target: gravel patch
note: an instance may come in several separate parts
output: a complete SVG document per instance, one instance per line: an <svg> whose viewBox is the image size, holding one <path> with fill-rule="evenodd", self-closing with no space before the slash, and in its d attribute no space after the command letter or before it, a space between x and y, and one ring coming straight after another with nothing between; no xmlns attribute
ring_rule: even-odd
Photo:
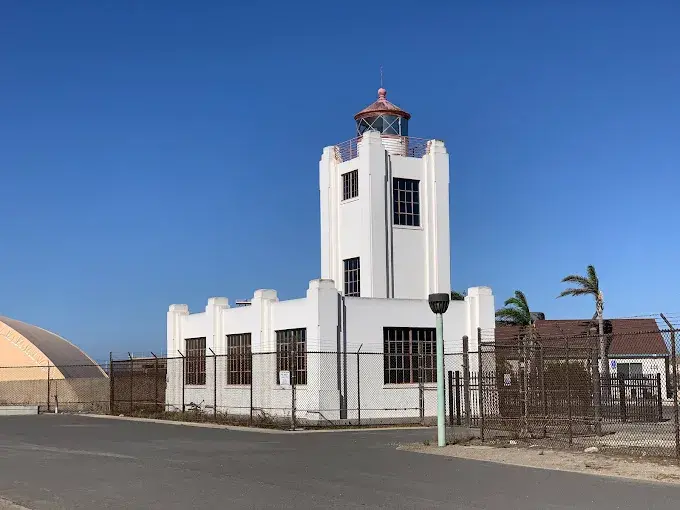
<svg viewBox="0 0 680 510"><path fill-rule="evenodd" d="M523 448L514 446L500 447L476 445L450 445L441 448L422 444L401 445L399 449L416 452L521 466L535 468L584 473L674 484L680 486L680 466L667 462L652 462L631 458L619 458L601 454L547 449L540 447Z"/></svg>

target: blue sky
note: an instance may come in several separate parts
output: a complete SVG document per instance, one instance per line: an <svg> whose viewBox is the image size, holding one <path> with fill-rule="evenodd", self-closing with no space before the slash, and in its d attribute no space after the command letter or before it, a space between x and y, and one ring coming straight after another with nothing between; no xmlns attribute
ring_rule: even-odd
<svg viewBox="0 0 680 510"><path fill-rule="evenodd" d="M680 311L678 255L678 191L680 183L680 5L677 1L637 2L396 2L357 3L248 2L243 6L218 2L111 2L4 2L0 7L0 236L0 313L57 331L99 358L113 351L163 350L167 305L180 302L199 312L211 295L248 299L256 288L276 288L282 298L302 296L309 280L319 276L318 162L323 147L354 136L353 114L375 99L382 64L389 99L412 113L411 135L444 139L451 155L452 285L459 290L475 285L491 285L499 303L518 288L525 291L533 308L553 317L590 317L594 305L586 298L556 300L562 277L594 263L600 275L608 317Z"/></svg>

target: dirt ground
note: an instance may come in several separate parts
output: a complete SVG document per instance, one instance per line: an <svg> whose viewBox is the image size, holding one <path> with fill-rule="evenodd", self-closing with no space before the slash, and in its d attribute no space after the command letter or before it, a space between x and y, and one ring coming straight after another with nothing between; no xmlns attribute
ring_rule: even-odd
<svg viewBox="0 0 680 510"><path fill-rule="evenodd" d="M500 463L536 468L594 474L604 476L610 476L647 481L662 482L680 485L680 467L671 460L656 459L651 461L637 458L614 457L598 453L588 453L548 449L537 446L521 447L517 445L492 446L457 444L440 447L422 444L401 445L400 449L424 453Z"/></svg>

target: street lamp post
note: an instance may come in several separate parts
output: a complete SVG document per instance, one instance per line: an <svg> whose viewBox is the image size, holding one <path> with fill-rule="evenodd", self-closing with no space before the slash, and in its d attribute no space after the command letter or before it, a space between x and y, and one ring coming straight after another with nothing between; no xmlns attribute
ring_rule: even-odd
<svg viewBox="0 0 680 510"><path fill-rule="evenodd" d="M437 293L429 295L428 302L432 311L436 316L436 350L437 356L436 360L437 366L437 417L438 439L438 446L442 447L446 445L445 423L444 382L444 353L443 330L443 315L447 310L449 305L450 297L449 293Z"/></svg>

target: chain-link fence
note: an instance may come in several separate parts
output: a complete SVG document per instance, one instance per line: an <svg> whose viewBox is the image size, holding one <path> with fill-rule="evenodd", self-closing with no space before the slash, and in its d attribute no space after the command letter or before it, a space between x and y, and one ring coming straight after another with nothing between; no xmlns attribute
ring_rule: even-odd
<svg viewBox="0 0 680 510"><path fill-rule="evenodd" d="M132 357L113 359L105 366L54 366L0 367L0 406L32 406L41 411L94 412L287 428L396 425L430 425L436 422L437 402L434 337L420 333L386 344L385 352L310 352L296 348L296 342L278 352L217 354L201 346L191 353L174 357ZM445 407L448 426L477 428L485 441L504 436L553 446L576 447L597 446L621 451L680 457L680 427L678 423L678 370L675 329L622 333L605 330L603 337L597 331L582 335L553 335L529 328L501 328L478 332L478 337L449 344L462 346L462 352L445 354Z"/></svg>
<svg viewBox="0 0 680 510"><path fill-rule="evenodd" d="M302 427L365 426L408 424L432 424L437 419L435 351L421 348L421 352L385 353L357 352L298 352L294 351L221 355L180 356L165 358L112 360L110 405L112 413L288 428Z"/></svg>
<svg viewBox="0 0 680 510"><path fill-rule="evenodd" d="M678 387L675 330L661 330L621 334L562 336L538 335L533 328L524 328L515 336L508 336L498 329L493 342L479 341L480 351L468 355L479 359L479 370L468 377L479 382L467 394L472 402L472 424L479 426L482 438L510 437L542 445L560 447L584 447L593 446L628 453L680 457L680 444L678 420ZM602 360L600 352L605 352L608 356Z"/></svg>
<svg viewBox="0 0 680 510"><path fill-rule="evenodd" d="M0 407L34 408L36 412L82 412L105 413L109 412L109 380L106 374L107 367L99 367L91 365L61 365L57 366L49 365L0 367Z"/></svg>

